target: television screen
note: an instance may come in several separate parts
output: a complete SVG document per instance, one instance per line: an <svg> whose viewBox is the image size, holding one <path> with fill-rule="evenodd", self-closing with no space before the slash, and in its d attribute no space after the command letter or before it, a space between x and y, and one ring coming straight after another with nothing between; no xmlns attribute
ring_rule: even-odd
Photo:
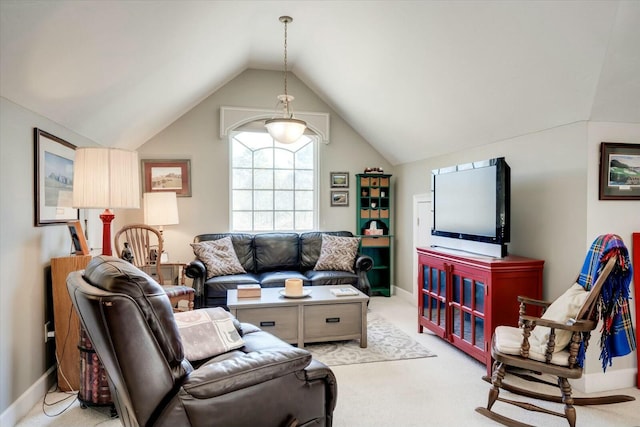
<svg viewBox="0 0 640 427"><path fill-rule="evenodd" d="M503 157L459 165L433 171L432 182L434 219L432 231L433 235L498 244L509 242L510 235L509 230L510 170Z"/></svg>

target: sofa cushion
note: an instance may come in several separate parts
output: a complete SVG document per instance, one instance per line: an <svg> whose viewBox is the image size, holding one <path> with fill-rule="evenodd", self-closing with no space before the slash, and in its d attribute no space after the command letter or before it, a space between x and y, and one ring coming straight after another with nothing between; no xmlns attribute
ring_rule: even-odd
<svg viewBox="0 0 640 427"><path fill-rule="evenodd" d="M312 286L341 285L352 285L357 287L358 282L358 278L357 274L344 271L332 271L326 270L320 271L310 270L304 273L304 274Z"/></svg>
<svg viewBox="0 0 640 427"><path fill-rule="evenodd" d="M299 237L297 233L264 233L254 235L254 244L256 268L256 272L259 273L270 271L279 271L290 270L299 271Z"/></svg>
<svg viewBox="0 0 640 427"><path fill-rule="evenodd" d="M197 235L194 239L194 243L212 240L218 240L226 237L230 237L236 254L245 271L250 272L254 272L255 269L253 243L253 235L246 233L213 233L211 234L205 234Z"/></svg>
<svg viewBox="0 0 640 427"><path fill-rule="evenodd" d="M550 320L565 324L572 318L576 317L589 295L589 292L584 289L580 284L575 283L548 307L542 317L544 319ZM550 327L536 326L531 333L530 342L532 346L543 346L546 348L550 333ZM564 350L571 340L572 331L556 329L555 345L554 352L558 352Z"/></svg>
<svg viewBox="0 0 640 427"><path fill-rule="evenodd" d="M232 315L220 307L216 307L175 313L175 318L181 338L185 356L190 361L195 361L213 357L244 346L244 342L234 324Z"/></svg>
<svg viewBox="0 0 640 427"><path fill-rule="evenodd" d="M195 254L206 266L207 270L207 278L218 276L234 274L247 273L240 263L236 254L230 237L226 237L218 240L206 241L191 244Z"/></svg>
<svg viewBox="0 0 640 427"><path fill-rule="evenodd" d="M261 287L265 288L284 287L286 279L295 278L303 280L303 285L309 285L308 281L304 275L297 271L275 271L271 272L266 272L261 274L259 279L260 281Z"/></svg>
<svg viewBox="0 0 640 427"><path fill-rule="evenodd" d="M334 231L326 232L314 231L312 232L305 232L300 234L300 271L305 271L312 270L315 266L320 255L322 244L322 238L323 234L327 234L335 236L349 237L353 237L353 233L346 231Z"/></svg>
<svg viewBox="0 0 640 427"><path fill-rule="evenodd" d="M332 236L327 234L323 234L322 239L322 245L319 258L313 270L332 270L354 272L353 268L359 245L360 238L356 237L348 237Z"/></svg>

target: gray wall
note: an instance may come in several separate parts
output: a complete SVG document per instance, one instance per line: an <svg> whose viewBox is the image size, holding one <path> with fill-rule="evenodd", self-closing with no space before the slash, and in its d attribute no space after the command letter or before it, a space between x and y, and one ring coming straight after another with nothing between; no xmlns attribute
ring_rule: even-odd
<svg viewBox="0 0 640 427"><path fill-rule="evenodd" d="M239 75L139 148L140 159L169 158L191 158L192 180L192 198L178 198L180 225L165 227L165 240L170 259L184 261L193 260L193 253L189 245L196 234L227 231L229 226L229 152L227 139L220 139L220 106L247 107L271 110L275 107L276 97L282 90L282 73L274 71L248 70ZM392 167L359 135L310 89L291 74L288 83L288 91L296 97L293 103L294 112L317 112L330 114L330 144L319 143L320 168L318 177L320 185L320 219L319 228L323 230L347 230L355 233L355 174L363 172L366 166L379 166L392 173ZM350 198L348 207L330 207L330 176L331 171L350 172ZM142 210L124 212L120 217L120 223L142 220Z"/></svg>
<svg viewBox="0 0 640 427"><path fill-rule="evenodd" d="M87 139L4 98L0 98L0 180L3 184L0 193L0 376L0 414L4 411L30 387L36 383L53 364L53 341L45 346L43 328L46 313L51 311L49 269L51 257L69 256L71 242L68 229L64 225L40 227L34 227L34 145L33 128L38 127L77 146L96 145L93 141Z"/></svg>

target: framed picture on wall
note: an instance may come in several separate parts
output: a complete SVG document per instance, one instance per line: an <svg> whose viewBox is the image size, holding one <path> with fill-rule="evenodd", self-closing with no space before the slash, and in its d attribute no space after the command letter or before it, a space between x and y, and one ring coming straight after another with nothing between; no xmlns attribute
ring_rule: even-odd
<svg viewBox="0 0 640 427"><path fill-rule="evenodd" d="M599 200L640 200L640 144L613 143L601 142L600 163Z"/></svg>
<svg viewBox="0 0 640 427"><path fill-rule="evenodd" d="M349 192L347 191L331 191L331 206L349 206Z"/></svg>
<svg viewBox="0 0 640 427"><path fill-rule="evenodd" d="M176 192L177 197L191 197L192 193L191 188L191 178L190 159L172 160L165 160L161 159L157 160L149 159L141 160L142 165L143 183L143 192Z"/></svg>
<svg viewBox="0 0 640 427"><path fill-rule="evenodd" d="M331 188L349 188L349 172L331 172L330 174Z"/></svg>
<svg viewBox="0 0 640 427"><path fill-rule="evenodd" d="M57 225L79 219L79 210L72 207L73 191L73 169L76 146L64 140L35 127L34 130L34 226Z"/></svg>

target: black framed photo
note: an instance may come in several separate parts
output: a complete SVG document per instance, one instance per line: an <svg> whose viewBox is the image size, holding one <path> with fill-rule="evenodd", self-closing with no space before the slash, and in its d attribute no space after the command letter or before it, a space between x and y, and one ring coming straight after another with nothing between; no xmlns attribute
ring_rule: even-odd
<svg viewBox="0 0 640 427"><path fill-rule="evenodd" d="M599 200L640 200L640 144L614 143L601 142L600 159Z"/></svg>
<svg viewBox="0 0 640 427"><path fill-rule="evenodd" d="M72 207L73 191L73 169L76 146L64 140L35 127L34 129L34 220L35 226L55 225L64 224L71 220L79 220L79 210Z"/></svg>
<svg viewBox="0 0 640 427"><path fill-rule="evenodd" d="M77 255L89 255L90 251L84 234L79 220L66 222L67 223L71 237L73 248L73 252Z"/></svg>
<svg viewBox="0 0 640 427"><path fill-rule="evenodd" d="M345 206L343 207L349 206L349 192L347 191L331 191L331 206Z"/></svg>
<svg viewBox="0 0 640 427"><path fill-rule="evenodd" d="M331 188L349 188L349 172L331 172L330 174Z"/></svg>

